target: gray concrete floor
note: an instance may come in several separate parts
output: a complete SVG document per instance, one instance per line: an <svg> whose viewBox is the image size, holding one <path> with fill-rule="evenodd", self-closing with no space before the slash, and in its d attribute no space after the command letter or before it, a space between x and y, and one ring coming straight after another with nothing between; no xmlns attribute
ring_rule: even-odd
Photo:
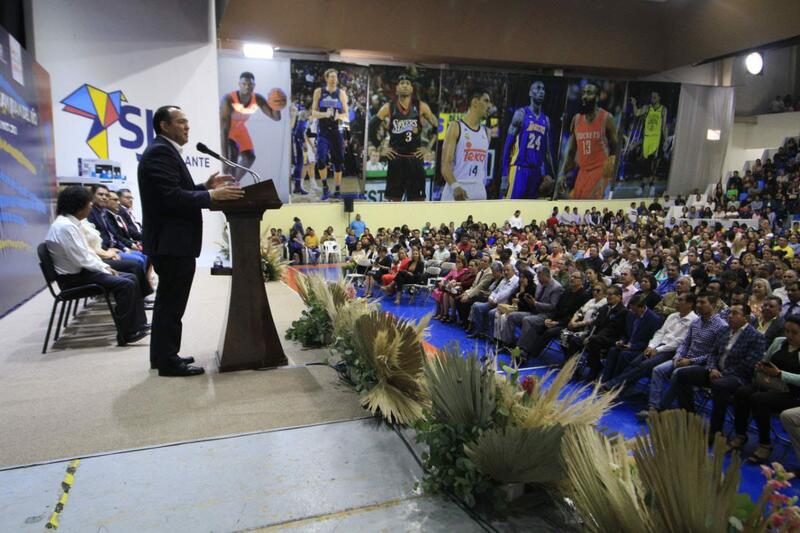
<svg viewBox="0 0 800 533"><path fill-rule="evenodd" d="M294 531L482 531L481 527L456 505L444 499L419 495L414 486L422 473L418 463L398 435L372 418L237 436L88 457L78 465L67 503L59 515L59 531L193 531L285 530ZM68 461L0 471L0 529L7 531L43 531L59 499Z"/></svg>

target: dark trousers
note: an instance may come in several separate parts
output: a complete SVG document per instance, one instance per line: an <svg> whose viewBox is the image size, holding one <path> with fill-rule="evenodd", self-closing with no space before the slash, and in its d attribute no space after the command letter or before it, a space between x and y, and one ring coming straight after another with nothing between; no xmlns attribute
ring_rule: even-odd
<svg viewBox="0 0 800 533"><path fill-rule="evenodd" d="M413 273L406 270L398 272L394 279L395 285L395 289L401 292L405 284L416 284L420 282L420 279Z"/></svg>
<svg viewBox="0 0 800 533"><path fill-rule="evenodd" d="M539 356L552 339L558 337L564 328L559 326L550 328L536 329L532 327L528 331L525 337L521 337L518 346L523 351L531 358L535 358Z"/></svg>
<svg viewBox="0 0 800 533"><path fill-rule="evenodd" d="M168 367L179 363L178 356L181 344L182 328L182 319L188 300L196 266L194 257L153 256L152 261L159 280L153 311L150 352L151 365L159 369Z"/></svg>
<svg viewBox="0 0 800 533"><path fill-rule="evenodd" d="M124 340L145 326L146 322L143 299L135 276L125 272L121 272L115 275L92 271L84 270L76 274L59 275L57 280L60 288L67 289L88 284L95 284L104 288L113 295L115 303L115 312L119 335Z"/></svg>
<svg viewBox="0 0 800 533"><path fill-rule="evenodd" d="M466 302L462 302L459 296L456 300L456 308L460 323L466 323L468 322L472 306L478 302L487 301L489 297L485 297L480 295L475 298L469 300Z"/></svg>
<svg viewBox="0 0 800 533"><path fill-rule="evenodd" d="M800 406L800 398L795 391L782 392L761 390L752 385L745 385L736 390L734 398L734 424L736 433L740 435L746 435L748 431L748 421L751 414L758 427L759 443L767 445L771 444L771 415L792 408Z"/></svg>
<svg viewBox="0 0 800 533"><path fill-rule="evenodd" d="M602 381L606 384L619 375L629 366L631 362L635 360L643 353L639 351L625 350L614 346L608 350L604 367L602 373Z"/></svg>
<svg viewBox="0 0 800 533"><path fill-rule="evenodd" d="M662 363L669 360L674 356L674 352L663 352L646 359L643 353L639 353L636 357L632 358L619 372L605 382L606 387L613 388L621 385L624 387L634 385L642 378L650 376L653 369ZM627 357L627 352L622 352L620 357L617 362L618 368L621 360ZM609 361L612 355L609 354Z"/></svg>
<svg viewBox="0 0 800 533"><path fill-rule="evenodd" d="M587 366L590 370L589 379L592 380L598 377L602 369L602 358L606 351L613 346L618 339L613 338L603 335L591 335L586 345Z"/></svg>
<svg viewBox="0 0 800 533"><path fill-rule="evenodd" d="M129 259L122 259L116 260L110 259L102 260L116 271L129 273L135 275L137 280L141 295L144 297L153 293L153 290L147 277L146 273L146 269L142 266L141 262Z"/></svg>
<svg viewBox="0 0 800 533"><path fill-rule="evenodd" d="M673 373L672 384L675 388L675 391L680 407L690 412L695 412L693 392L693 386L710 387L712 395L712 410L710 420L710 436L723 430L725 414L735 391L741 386L740 380L734 376L723 376L713 381L709 380L709 372L705 366L694 365L676 369Z"/></svg>

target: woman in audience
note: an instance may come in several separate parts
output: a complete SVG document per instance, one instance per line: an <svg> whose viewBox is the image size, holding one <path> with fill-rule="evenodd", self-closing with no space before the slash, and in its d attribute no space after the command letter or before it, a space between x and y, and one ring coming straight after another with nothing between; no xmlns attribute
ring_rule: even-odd
<svg viewBox="0 0 800 533"><path fill-rule="evenodd" d="M639 281L640 290L634 295L643 295L645 298L645 303L649 309L655 310L656 307L661 300L661 296L655 291L657 284L655 277L651 274L648 274L641 277Z"/></svg>
<svg viewBox="0 0 800 533"><path fill-rule="evenodd" d="M381 284L382 282L381 290L390 295L394 289L394 281L398 272L405 270L410 262L407 252L404 248L399 248L396 257L396 259L393 263L390 272L384 274L381 278Z"/></svg>
<svg viewBox="0 0 800 533"><path fill-rule="evenodd" d="M420 251L415 247L412 251L410 259L404 268L399 269L391 283L386 288L388 294L395 294L395 304L399 304L402 296L404 285L421 284L425 269L424 262L421 257Z"/></svg>
<svg viewBox="0 0 800 533"><path fill-rule="evenodd" d="M355 248L349 259L342 267L344 272L347 273L354 271L358 274L364 274L369 270L370 266L368 263L367 253L360 241L357 241Z"/></svg>
<svg viewBox="0 0 800 533"><path fill-rule="evenodd" d="M753 385L746 385L738 389L735 394L735 411L734 422L736 435L729 441L729 450L739 450L747 441L749 417L753 417L758 429L759 444L753 454L748 458L748 462L761 463L767 462L772 452L771 435L771 415L789 409L800 406L800 316L794 315L787 318L785 324L785 337L777 337L767 350L763 360L756 365L756 377Z"/></svg>
<svg viewBox="0 0 800 533"><path fill-rule="evenodd" d="M460 255L455 258L455 268L451 269L442 279L438 281L436 287L432 292L432 296L436 304L436 312L433 318L439 320L443 320L449 316L447 312L449 308L446 305L445 297L447 290L455 286L458 278L462 276L468 270L465 264L465 260L464 256Z"/></svg>
<svg viewBox="0 0 800 533"><path fill-rule="evenodd" d="M772 295L772 291L770 287L769 281L763 278L755 278L752 283L748 303L752 313L755 318L760 318L761 314L761 306L766 301L767 297Z"/></svg>
<svg viewBox="0 0 800 533"><path fill-rule="evenodd" d="M518 289L516 293L509 304L498 304L495 316L493 337L500 344L509 348L514 341L514 326L510 325L518 322L514 321L508 322L509 315L516 312L522 316L527 316L536 310L534 305L529 302L524 296L528 293L531 297L535 297L536 291L536 286L535 275L531 270L523 269L519 271L519 282Z"/></svg>
<svg viewBox="0 0 800 533"><path fill-rule="evenodd" d="M560 339L565 352L569 356L574 355L583 344L584 339L588 336L595 319L600 308L608 303L605 296L607 285L601 281L593 285L591 297L575 314L571 319L566 328L562 331Z"/></svg>
<svg viewBox="0 0 800 533"><path fill-rule="evenodd" d="M303 252L305 245L303 235L300 230L293 230L291 234L291 239L289 243L290 258L293 263L298 264L303 264L304 253Z"/></svg>
<svg viewBox="0 0 800 533"><path fill-rule="evenodd" d="M309 255L309 260L311 264L316 264L320 255L319 243L319 239L314 232L313 228L308 227L305 234L304 243Z"/></svg>
<svg viewBox="0 0 800 533"><path fill-rule="evenodd" d="M377 257L373 261L372 267L367 274L365 280L365 287L364 296L370 299L373 295L373 287L377 284L381 284L383 276L389 273L392 268L392 259L387 250L384 246L380 246L377 251Z"/></svg>

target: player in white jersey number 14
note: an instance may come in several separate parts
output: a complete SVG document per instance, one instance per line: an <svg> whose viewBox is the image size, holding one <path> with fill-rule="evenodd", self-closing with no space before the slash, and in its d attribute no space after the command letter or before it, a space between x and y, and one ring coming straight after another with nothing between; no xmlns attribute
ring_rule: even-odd
<svg viewBox="0 0 800 533"><path fill-rule="evenodd" d="M489 94L485 90L476 88L469 92L469 109L462 119L449 125L445 137L442 160L442 174L446 182L441 199L442 201L457 200L475 200L486 199L485 180L487 173L487 161L490 139L489 132L482 122L490 112L492 104Z"/></svg>

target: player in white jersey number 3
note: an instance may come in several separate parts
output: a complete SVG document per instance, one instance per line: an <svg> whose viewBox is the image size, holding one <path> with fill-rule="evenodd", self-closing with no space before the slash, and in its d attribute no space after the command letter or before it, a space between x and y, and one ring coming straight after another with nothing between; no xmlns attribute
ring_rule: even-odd
<svg viewBox="0 0 800 533"><path fill-rule="evenodd" d="M490 97L484 89L473 89L469 95L469 109L462 119L449 125L445 137L442 161L442 174L446 182L441 198L442 201L460 200L477 200L486 199L485 181L487 174L487 163L490 138L488 130L482 123L491 110L492 104Z"/></svg>

